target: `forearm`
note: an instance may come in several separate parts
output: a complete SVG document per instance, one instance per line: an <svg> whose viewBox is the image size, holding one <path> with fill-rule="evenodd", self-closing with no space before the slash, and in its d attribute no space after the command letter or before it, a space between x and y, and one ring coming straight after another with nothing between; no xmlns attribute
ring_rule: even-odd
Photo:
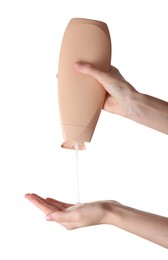
<svg viewBox="0 0 168 260"><path fill-rule="evenodd" d="M159 216L154 214L142 211L129 207L119 204L113 204L113 202L112 201L110 209L111 208L106 216L106 223L111 224L117 227L136 235L141 237L150 241L166 248L168 248L168 218L166 217Z"/></svg>
<svg viewBox="0 0 168 260"><path fill-rule="evenodd" d="M132 120L149 127L164 133L168 135L168 102L159 99L154 97L136 92L134 92L130 100L129 106L126 117Z"/></svg>

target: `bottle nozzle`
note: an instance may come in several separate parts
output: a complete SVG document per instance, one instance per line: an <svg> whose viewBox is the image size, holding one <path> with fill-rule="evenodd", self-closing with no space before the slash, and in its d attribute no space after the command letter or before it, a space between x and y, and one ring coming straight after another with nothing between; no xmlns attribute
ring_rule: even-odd
<svg viewBox="0 0 168 260"><path fill-rule="evenodd" d="M75 142L73 141L67 140L60 146L63 148L75 150ZM84 142L78 142L78 150L85 150L86 149L85 144Z"/></svg>

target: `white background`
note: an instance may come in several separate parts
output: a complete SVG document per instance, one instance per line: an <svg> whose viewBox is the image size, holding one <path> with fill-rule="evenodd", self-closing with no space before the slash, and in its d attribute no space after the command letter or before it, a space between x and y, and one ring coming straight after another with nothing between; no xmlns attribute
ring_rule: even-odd
<svg viewBox="0 0 168 260"><path fill-rule="evenodd" d="M9 259L25 260L46 259L130 259L159 259L166 260L168 256L167 250L150 242L111 226L97 226L69 231L55 223L46 222L44 214L32 205L23 197L26 192L34 192L44 197L49 196L63 201L75 203L77 198L76 187L75 152L61 149L60 145L63 141L59 117L57 97L57 82L56 77L60 45L65 28L72 17L80 17L101 20L107 23L111 34L112 42L112 64L119 68L124 77L141 92L149 94L168 101L168 14L167 0L160 0L156 1L114 0L93 1L89 0L82 1L48 0L14 0L1 0L0 5L0 152L0 235L1 242L0 258L4 260ZM168 164L168 140L166 135L115 115L102 111L100 118L91 143L87 144L87 149L79 154L81 198L83 202L105 199L113 199L130 206L162 215L168 216L168 187L167 182Z"/></svg>

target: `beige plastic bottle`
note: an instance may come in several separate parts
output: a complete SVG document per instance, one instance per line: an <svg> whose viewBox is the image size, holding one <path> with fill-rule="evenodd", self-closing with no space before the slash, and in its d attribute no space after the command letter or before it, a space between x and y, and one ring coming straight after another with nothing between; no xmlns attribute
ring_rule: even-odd
<svg viewBox="0 0 168 260"><path fill-rule="evenodd" d="M74 65L77 61L89 63L104 71L109 71L111 62L111 43L109 31L106 23L99 21L80 18L72 18L68 24L63 37L60 53L58 71L58 96L60 116L64 140L65 140L61 147L72 149L74 149L74 143L78 142L78 149L85 149L85 142L90 142L98 120L105 98L106 92L101 84L96 80L90 76L84 75L74 69Z"/></svg>

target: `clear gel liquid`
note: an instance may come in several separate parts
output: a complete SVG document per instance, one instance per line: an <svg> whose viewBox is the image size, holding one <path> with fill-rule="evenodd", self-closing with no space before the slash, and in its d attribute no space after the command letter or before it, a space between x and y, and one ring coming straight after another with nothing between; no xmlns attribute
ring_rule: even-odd
<svg viewBox="0 0 168 260"><path fill-rule="evenodd" d="M80 203L80 189L79 174L79 168L78 153L78 143L76 142L74 143L76 155L76 172L77 186L77 203Z"/></svg>
<svg viewBox="0 0 168 260"><path fill-rule="evenodd" d="M77 190L77 203L75 205L68 208L65 210L68 211L74 210L83 204L80 202L80 188L79 173L79 165L78 156L79 146L77 142L74 143L76 158L76 176L77 184L76 182Z"/></svg>

